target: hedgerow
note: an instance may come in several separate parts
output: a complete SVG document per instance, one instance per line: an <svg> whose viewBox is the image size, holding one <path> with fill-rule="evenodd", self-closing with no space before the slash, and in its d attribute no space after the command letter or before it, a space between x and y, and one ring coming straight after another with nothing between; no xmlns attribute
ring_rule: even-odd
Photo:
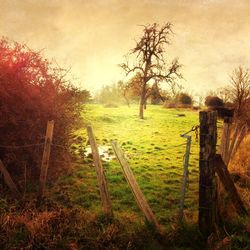
<svg viewBox="0 0 250 250"><path fill-rule="evenodd" d="M86 100L87 96L87 91L81 91L74 87L67 78L67 71L57 66L55 67L53 63L43 57L41 52L33 51L24 44L13 42L5 38L1 38L0 43L0 129L1 133L0 140L0 158L11 174L21 182L25 179L27 181L36 181L39 174L43 149L43 145L35 145L31 147L25 147L15 148L18 146L43 143L45 134L47 121L54 120L55 124L53 142L65 146L64 150L57 148L52 148L52 155L50 163L49 171L51 171L50 178L59 173L62 169L69 165L63 162L70 156L67 146L69 145L70 134L73 128L77 123L82 102Z"/></svg>

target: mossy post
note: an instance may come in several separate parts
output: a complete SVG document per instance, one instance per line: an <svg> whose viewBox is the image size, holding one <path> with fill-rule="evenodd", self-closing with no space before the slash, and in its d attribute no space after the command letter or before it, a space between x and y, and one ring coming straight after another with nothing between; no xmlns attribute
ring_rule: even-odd
<svg viewBox="0 0 250 250"><path fill-rule="evenodd" d="M216 146L217 138L217 111L201 111L199 115L200 123L200 154L199 167L200 171L199 178L199 229L201 233L205 236L210 235L213 231L216 221L217 217L216 212L216 190L215 167Z"/></svg>

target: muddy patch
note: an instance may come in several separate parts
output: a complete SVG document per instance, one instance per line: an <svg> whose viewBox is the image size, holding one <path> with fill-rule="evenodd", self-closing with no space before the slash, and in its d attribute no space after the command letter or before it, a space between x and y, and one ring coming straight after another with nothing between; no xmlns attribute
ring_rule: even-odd
<svg viewBox="0 0 250 250"><path fill-rule="evenodd" d="M115 155L113 154L112 147L108 146L99 146L98 149L101 160L105 161L107 162L112 160L115 159ZM90 146L87 146L84 153L85 157L90 158L92 158L92 151Z"/></svg>

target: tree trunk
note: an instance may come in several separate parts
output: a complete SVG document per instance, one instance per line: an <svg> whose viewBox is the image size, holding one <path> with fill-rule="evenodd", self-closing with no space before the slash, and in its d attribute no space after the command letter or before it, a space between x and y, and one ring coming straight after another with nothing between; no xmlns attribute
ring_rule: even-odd
<svg viewBox="0 0 250 250"><path fill-rule="evenodd" d="M125 92L123 93L124 99L125 99L128 106L129 107L130 107L130 103L128 98L127 97Z"/></svg>
<svg viewBox="0 0 250 250"><path fill-rule="evenodd" d="M144 105L141 99L139 106L139 115L140 119L144 119Z"/></svg>
<svg viewBox="0 0 250 250"><path fill-rule="evenodd" d="M140 119L144 119L144 109L146 109L146 98L147 100L146 93L146 83L144 78L144 83L142 87L142 90L140 100L139 111L139 115Z"/></svg>
<svg viewBox="0 0 250 250"><path fill-rule="evenodd" d="M129 107L130 107L130 103L128 99L126 97L126 102L128 106Z"/></svg>
<svg viewBox="0 0 250 250"><path fill-rule="evenodd" d="M144 119L144 114L145 100L145 95L142 93L139 106L139 117L140 119Z"/></svg>

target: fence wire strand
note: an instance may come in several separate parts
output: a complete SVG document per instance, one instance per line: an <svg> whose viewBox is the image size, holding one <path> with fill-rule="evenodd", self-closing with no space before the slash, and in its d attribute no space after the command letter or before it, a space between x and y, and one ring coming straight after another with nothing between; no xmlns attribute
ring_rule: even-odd
<svg viewBox="0 0 250 250"><path fill-rule="evenodd" d="M35 143L37 144L33 144L19 145L13 145L15 146L11 145L0 145L0 148L9 149L19 149L32 147L45 145L43 144L45 143Z"/></svg>

